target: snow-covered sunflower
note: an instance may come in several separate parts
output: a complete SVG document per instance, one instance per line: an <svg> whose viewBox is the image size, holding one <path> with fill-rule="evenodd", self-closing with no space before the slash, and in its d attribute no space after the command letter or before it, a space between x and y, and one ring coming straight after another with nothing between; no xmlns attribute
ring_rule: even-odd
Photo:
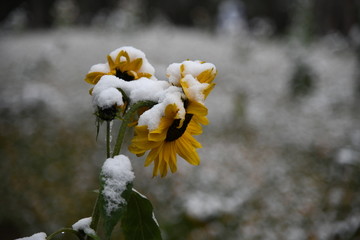
<svg viewBox="0 0 360 240"><path fill-rule="evenodd" d="M186 101L189 108L197 108L196 113L193 119L202 124L206 125L208 121L206 117L207 113L207 109L205 105L204 106L204 101L215 86L214 80L217 74L217 71L215 65L201 61L190 61L188 60L181 63L174 63L170 65L167 69L167 76L171 84L181 87L186 97Z"/></svg>
<svg viewBox="0 0 360 240"><path fill-rule="evenodd" d="M85 81L91 84L97 84L101 77L105 75L113 75L117 77L126 81L130 81L138 79L142 77L150 78L154 79L155 72L154 67L150 64L146 58L145 54L140 50L130 46L126 46L117 49L111 52L107 57L107 63L103 63L97 64L92 66L89 71L85 78Z"/></svg>
<svg viewBox="0 0 360 240"><path fill-rule="evenodd" d="M154 162L153 176L156 176L160 173L161 178L167 175L168 169L173 173L177 171L177 155L181 156L184 160L193 165L199 165L200 159L196 149L202 147L200 143L192 136L202 134L202 127L193 119L194 115L198 113L196 108L186 108L186 112L184 117L181 117L180 110L177 104L173 103L166 106L164 113L156 129L150 130L147 125L139 125L135 127L135 135L129 147L131 152L140 156L144 154L146 151L150 150L145 162L145 166L147 166Z"/></svg>

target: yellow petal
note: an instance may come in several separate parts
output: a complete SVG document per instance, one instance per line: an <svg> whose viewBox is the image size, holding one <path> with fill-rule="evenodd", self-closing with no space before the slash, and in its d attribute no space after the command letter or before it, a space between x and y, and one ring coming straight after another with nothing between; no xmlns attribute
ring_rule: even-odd
<svg viewBox="0 0 360 240"><path fill-rule="evenodd" d="M203 93L204 95L205 100L211 91L212 91L216 84L214 83L210 83L208 87L204 89Z"/></svg>
<svg viewBox="0 0 360 240"><path fill-rule="evenodd" d="M144 166L149 166L155 159L159 157L159 152L161 148L161 146L153 149L152 149L148 155L144 164Z"/></svg>
<svg viewBox="0 0 360 240"><path fill-rule="evenodd" d="M125 69L128 71L133 70L131 71L136 71L136 72L141 68L143 61L143 59L142 58L138 58L134 60L129 64L127 65L128 69Z"/></svg>
<svg viewBox="0 0 360 240"><path fill-rule="evenodd" d="M108 73L100 72L92 72L87 74L84 80L89 83L94 85L97 84L97 83L103 75L105 75Z"/></svg>
<svg viewBox="0 0 360 240"><path fill-rule="evenodd" d="M206 116L208 114L208 110L204 104L194 101L190 101L189 105L187 106L186 111L187 113L202 116Z"/></svg>
<svg viewBox="0 0 360 240"><path fill-rule="evenodd" d="M173 173L177 171L177 167L176 154L176 149L175 142L170 142L166 144L170 145L168 147L169 154L168 152L168 162L171 172Z"/></svg>
<svg viewBox="0 0 360 240"><path fill-rule="evenodd" d="M107 57L107 59L108 63L111 70L115 69L115 64L113 60L109 54Z"/></svg>
<svg viewBox="0 0 360 240"><path fill-rule="evenodd" d="M185 140L184 135L176 141L177 151L177 152L182 158L188 162L193 165L199 165L200 161L200 159L196 151L192 145L193 144L190 144Z"/></svg>

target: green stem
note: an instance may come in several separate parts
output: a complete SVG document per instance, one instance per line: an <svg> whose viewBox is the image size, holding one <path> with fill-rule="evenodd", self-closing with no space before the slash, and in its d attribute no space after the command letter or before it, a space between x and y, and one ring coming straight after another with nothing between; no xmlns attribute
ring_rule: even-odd
<svg viewBox="0 0 360 240"><path fill-rule="evenodd" d="M107 158L110 158L111 154L110 145L110 136L111 138L110 134L111 136L110 129L111 121L107 121L106 124L106 144Z"/></svg>
<svg viewBox="0 0 360 240"><path fill-rule="evenodd" d="M84 239L83 235L77 231L71 228L62 228L48 236L46 239L49 240L53 239L56 235L66 232L71 233L77 236L80 240Z"/></svg>
<svg viewBox="0 0 360 240"><path fill-rule="evenodd" d="M96 232L97 232L97 228L100 216L100 194L99 192L95 203L95 204L92 214L92 220L90 226L90 228L94 230Z"/></svg>
<svg viewBox="0 0 360 240"><path fill-rule="evenodd" d="M125 135L126 129L132 118L132 116L136 111L142 107L151 107L157 103L150 101L141 101L131 106L131 107L126 113L123 119L123 121L119 130L118 136L116 141L112 157L117 156L120 152L122 143Z"/></svg>
<svg viewBox="0 0 360 240"><path fill-rule="evenodd" d="M152 106L157 103L150 101L141 101L131 106L131 108L127 111L125 115L119 131L115 146L113 152L113 157L119 154L121 147L125 134L126 129L132 117L132 116L139 108L144 107L152 107ZM102 193L99 193L93 210L92 216L92 220L90 226L90 228L94 230L96 232L100 216L100 194ZM106 139L107 145L107 158L109 158L111 154L110 153L110 123L108 120L107 125L107 135Z"/></svg>

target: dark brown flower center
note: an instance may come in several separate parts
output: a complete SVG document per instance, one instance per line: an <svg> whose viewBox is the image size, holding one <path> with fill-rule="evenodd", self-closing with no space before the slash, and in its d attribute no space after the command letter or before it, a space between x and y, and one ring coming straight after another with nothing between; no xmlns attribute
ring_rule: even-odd
<svg viewBox="0 0 360 240"><path fill-rule="evenodd" d="M184 133L193 116L193 114L186 114L185 117L185 119L182 126L179 128L180 123L180 119L175 119L172 124L168 129L165 141L169 142L174 141L181 137Z"/></svg>
<svg viewBox="0 0 360 240"><path fill-rule="evenodd" d="M115 76L126 81L131 81L135 79L134 76L133 76L127 73L129 72L125 71L124 72L117 68L116 67L116 72Z"/></svg>

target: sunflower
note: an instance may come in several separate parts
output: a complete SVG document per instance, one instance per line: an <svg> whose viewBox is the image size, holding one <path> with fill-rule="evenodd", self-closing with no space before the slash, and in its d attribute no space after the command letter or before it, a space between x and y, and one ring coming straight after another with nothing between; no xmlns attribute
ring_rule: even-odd
<svg viewBox="0 0 360 240"><path fill-rule="evenodd" d="M214 80L217 74L216 68L213 64L200 61L190 61L188 60L181 63L175 63L170 65L167 70L167 75L169 82L176 86L181 87L186 97L186 103L188 109L194 109L190 111L196 112L193 117L194 121L204 125L208 124L208 121L206 117L207 113L207 109L204 104L204 101L215 86Z"/></svg>
<svg viewBox="0 0 360 240"><path fill-rule="evenodd" d="M186 113L184 119L181 119L179 115L179 107L175 104L170 104L166 106L163 117L161 117L160 122L157 128L150 131L147 125L135 126L135 135L128 149L133 153L139 156L143 155L146 151L150 150L145 162L145 166L149 166L154 161L153 176L157 176L160 172L160 176L163 177L167 175L168 169L173 173L177 171L177 155L181 156L184 160L193 165L199 165L200 159L196 149L202 147L200 143L192 136L202 134L201 126L195 118L194 119L195 114L203 115L196 111L200 110L196 107L186 106Z"/></svg>
<svg viewBox="0 0 360 240"><path fill-rule="evenodd" d="M138 79L142 77L150 78L154 78L154 69L149 63L146 58L144 53L136 48L130 47L122 47L111 52L107 57L107 63L93 65L87 75L86 74L85 81L95 85L99 81L102 76L107 75L113 75L117 77L126 81L130 81Z"/></svg>

